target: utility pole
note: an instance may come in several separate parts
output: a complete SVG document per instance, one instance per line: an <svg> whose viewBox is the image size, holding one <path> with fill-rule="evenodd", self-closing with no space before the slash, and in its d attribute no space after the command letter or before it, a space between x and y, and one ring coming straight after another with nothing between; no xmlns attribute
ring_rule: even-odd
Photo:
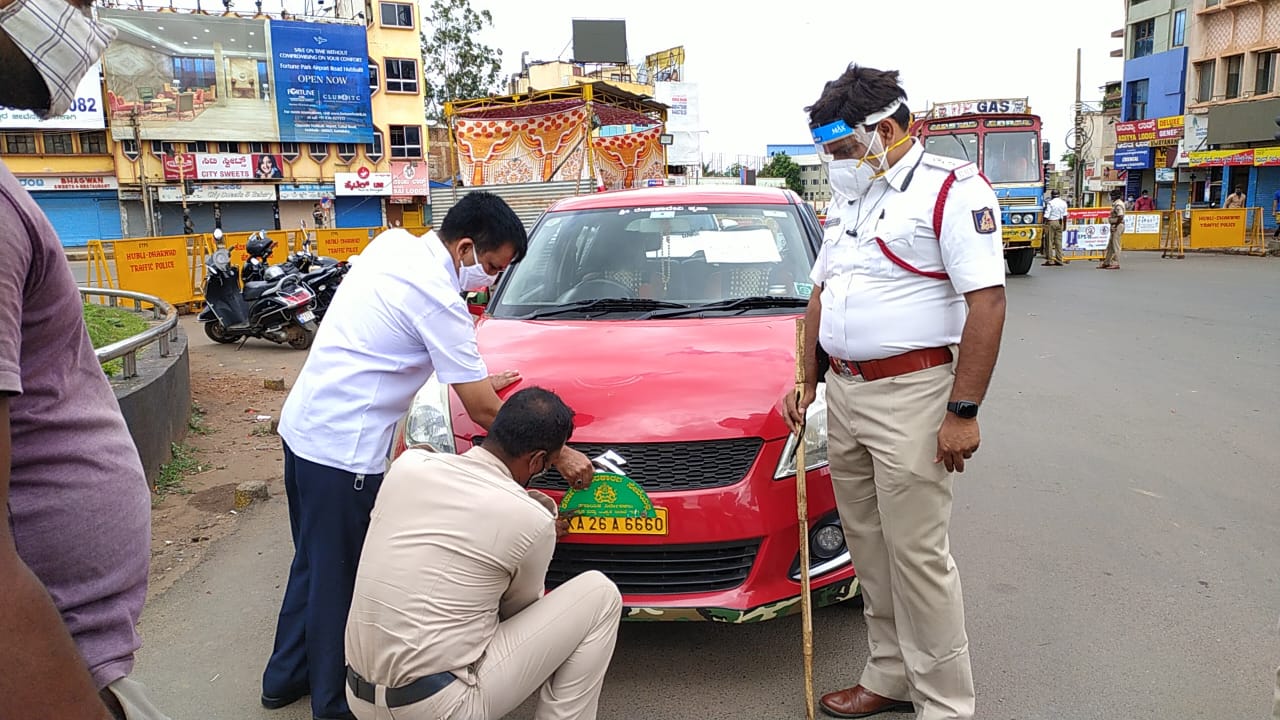
<svg viewBox="0 0 1280 720"><path fill-rule="evenodd" d="M138 154L137 174L141 190L144 212L146 216L145 221L148 237L156 236L150 191L147 181L145 164L147 153L143 150L140 128L140 118L136 107L131 113L131 123L133 131L133 141Z"/></svg>
<svg viewBox="0 0 1280 720"><path fill-rule="evenodd" d="M1082 59L1082 49L1077 47L1074 119L1075 135L1075 166L1073 176L1073 202L1078 206L1082 206L1083 194L1083 181L1084 173L1082 152L1083 146L1082 81L1081 77Z"/></svg>

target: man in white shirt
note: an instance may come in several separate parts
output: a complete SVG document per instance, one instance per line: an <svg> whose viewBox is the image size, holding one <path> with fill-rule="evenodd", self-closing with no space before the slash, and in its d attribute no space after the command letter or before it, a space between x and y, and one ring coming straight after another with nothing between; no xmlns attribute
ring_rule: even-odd
<svg viewBox="0 0 1280 720"><path fill-rule="evenodd" d="M1046 259L1043 266L1063 266L1062 239L1069 208L1065 200L1061 198L1058 190L1052 190L1050 201L1045 205L1044 216L1046 223L1045 253Z"/></svg>
<svg viewBox="0 0 1280 720"><path fill-rule="evenodd" d="M524 488L556 461L573 429L573 413L556 394L539 387L515 392L501 408L483 444L458 455L409 450L393 464L380 491L361 558L346 632L348 700L360 720L395 717L404 720L496 720L508 714L541 687L534 716L540 720L593 720L622 615L620 591L601 572L590 571L574 577L544 596L545 578L561 525L554 502L541 492Z"/></svg>
<svg viewBox="0 0 1280 720"><path fill-rule="evenodd" d="M908 133L911 115L896 72L852 66L840 78L827 83L819 100L808 109L814 139L828 163L828 177L835 195L811 278L815 285L806 314L806 386L799 404L791 393L784 400L793 432L804 421L820 378L815 341L829 354L831 370L826 375L828 457L840 518L863 591L870 655L856 686L822 696L823 711L837 718L916 710L918 720L969 720L975 716L975 700L959 575L949 549L948 531L952 508L952 471L962 472L979 445L978 406L983 401L998 352L1005 314L1004 264L998 200L973 164L929 154Z"/></svg>
<svg viewBox="0 0 1280 720"><path fill-rule="evenodd" d="M525 256L528 235L518 217L499 196L473 190L449 210L438 232L419 237L403 229L388 230L373 240L345 278L324 319L304 366L282 409L279 430L284 446L286 487L295 552L277 626L274 649L263 676L262 704L269 709L281 708L309 694L315 718L351 718L345 696L343 633L359 556L398 419L408 410L414 396L434 372L442 384L451 385L473 421L488 429L502 402L495 392L518 379L513 375L490 377L477 349L473 319L460 293L490 286L498 272ZM568 447L561 453L557 469L578 486L589 485L593 471L589 459Z"/></svg>

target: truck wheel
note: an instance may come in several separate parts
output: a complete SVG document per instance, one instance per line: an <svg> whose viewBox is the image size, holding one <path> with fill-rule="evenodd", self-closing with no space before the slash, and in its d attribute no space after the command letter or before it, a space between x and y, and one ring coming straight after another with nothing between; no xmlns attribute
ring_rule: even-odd
<svg viewBox="0 0 1280 720"><path fill-rule="evenodd" d="M1007 264L1010 274L1017 275L1024 275L1029 272L1033 264L1035 256L1035 252L1034 248L1028 247L1008 252L1006 255Z"/></svg>

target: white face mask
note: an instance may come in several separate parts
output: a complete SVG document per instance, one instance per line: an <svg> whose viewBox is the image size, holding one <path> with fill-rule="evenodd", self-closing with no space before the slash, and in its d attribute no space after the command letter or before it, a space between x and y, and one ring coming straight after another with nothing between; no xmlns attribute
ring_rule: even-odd
<svg viewBox="0 0 1280 720"><path fill-rule="evenodd" d="M848 199L857 199L866 194L874 181L876 171L869 163L856 159L843 159L830 162L828 168L829 185L834 192Z"/></svg>
<svg viewBox="0 0 1280 720"><path fill-rule="evenodd" d="M24 54L40 74L49 90L50 107L35 110L44 120L65 114L74 102L78 86L90 68L101 59L108 45L116 36L116 28L91 18L88 10L74 7L64 0L17 0L0 11L0 28Z"/></svg>
<svg viewBox="0 0 1280 720"><path fill-rule="evenodd" d="M479 260L477 252L473 244L474 265L459 265L459 287L466 292L477 291L490 286L496 279L497 275L488 275Z"/></svg>

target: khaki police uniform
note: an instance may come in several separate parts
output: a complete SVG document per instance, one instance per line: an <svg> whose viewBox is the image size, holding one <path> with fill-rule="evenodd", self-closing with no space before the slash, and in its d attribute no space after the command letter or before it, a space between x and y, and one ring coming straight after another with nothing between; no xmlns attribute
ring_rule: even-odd
<svg viewBox="0 0 1280 720"><path fill-rule="evenodd" d="M1119 264L1122 239L1124 228L1125 204L1123 200L1117 200L1113 202L1109 218L1110 230L1109 243L1106 250L1103 262L1103 266Z"/></svg>
<svg viewBox="0 0 1280 720"><path fill-rule="evenodd" d="M827 373L828 451L833 484L847 543L862 584L870 654L859 684L878 695L915 703L919 720L972 719L975 703L959 575L949 549L948 529L952 506L952 476L935 460L938 434L954 380L953 362L967 314L964 293L1005 284L999 208L995 193L971 164L925 153L916 142L905 156L859 200L834 199L811 279L821 288L820 344L832 356L832 371ZM947 200L935 218L936 200L944 184L948 185Z"/></svg>
<svg viewBox="0 0 1280 720"><path fill-rule="evenodd" d="M515 483L505 465L483 448L473 448L460 456L408 450L392 466L380 489L362 553L346 631L347 697L352 712L361 720L488 720L503 717L539 689L536 720L590 720L595 717L602 684L614 647L621 614L621 597L615 585L599 572L582 573L544 596L545 575L556 545L554 515Z"/></svg>

